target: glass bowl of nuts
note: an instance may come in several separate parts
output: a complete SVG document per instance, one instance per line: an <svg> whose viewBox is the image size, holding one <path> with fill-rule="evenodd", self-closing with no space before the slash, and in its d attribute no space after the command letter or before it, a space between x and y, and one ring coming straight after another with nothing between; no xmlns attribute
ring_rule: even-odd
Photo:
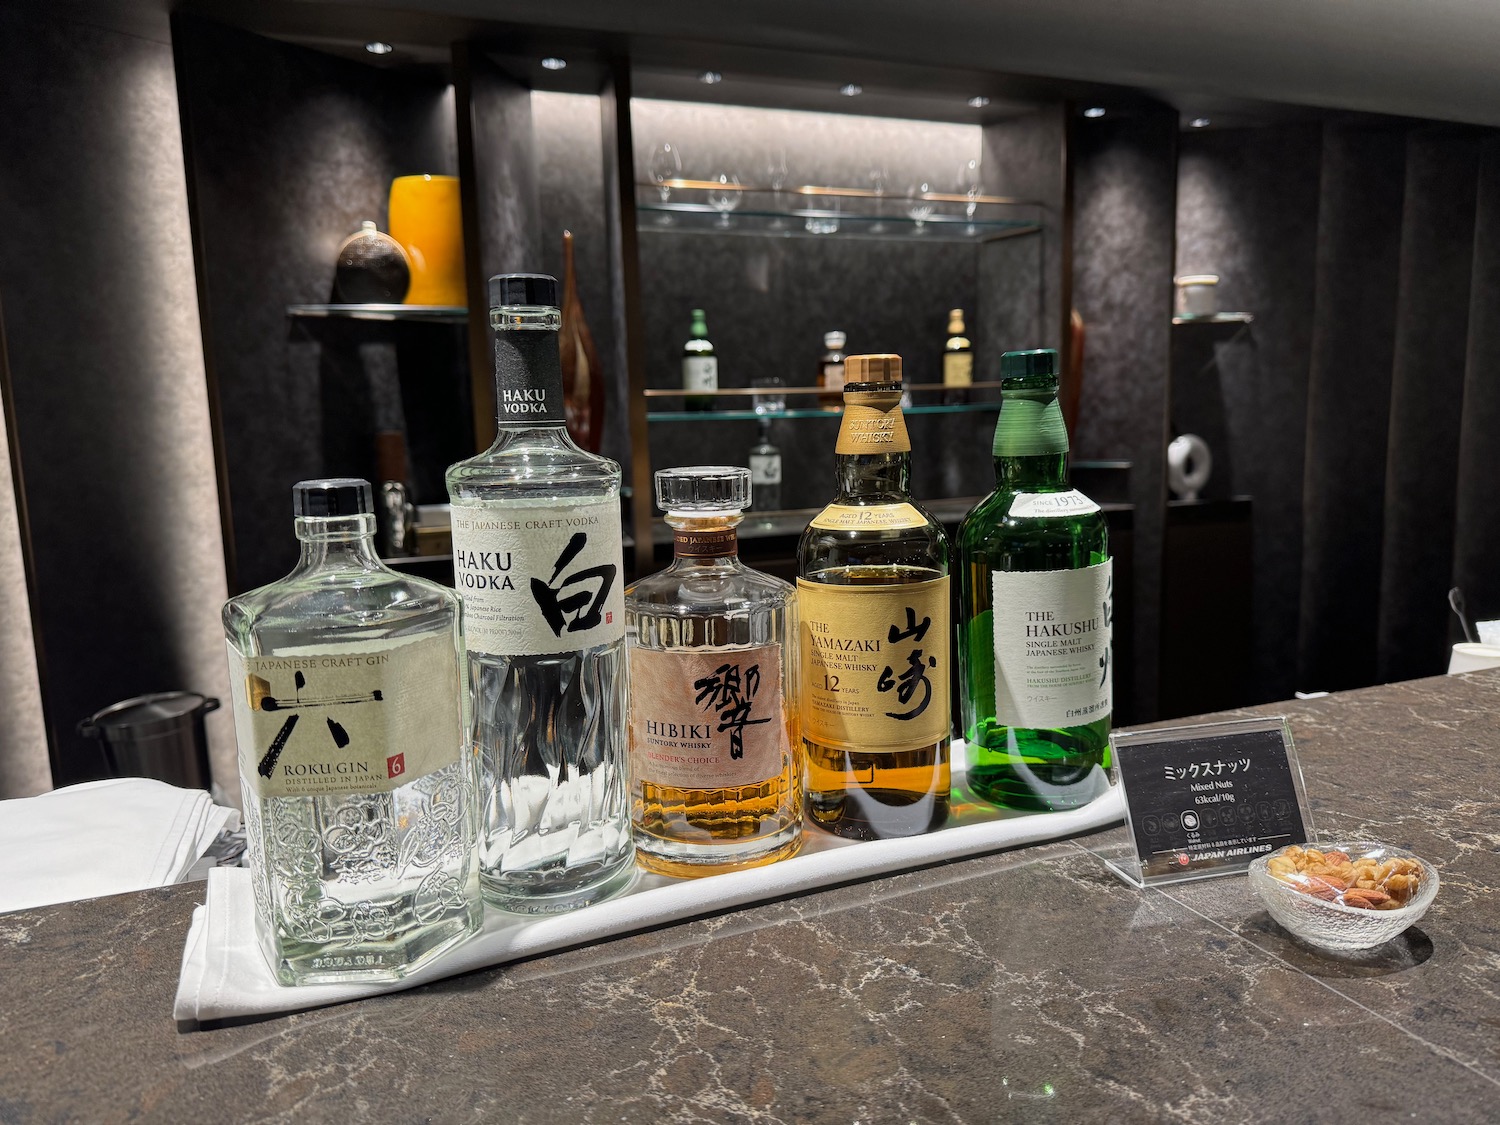
<svg viewBox="0 0 1500 1125"><path fill-rule="evenodd" d="M1372 841L1329 842L1318 847L1291 845L1254 860L1249 869L1249 880L1274 920L1304 942L1326 950L1349 952L1371 949L1397 936L1424 916L1438 891L1439 879L1436 869L1411 852Z"/></svg>

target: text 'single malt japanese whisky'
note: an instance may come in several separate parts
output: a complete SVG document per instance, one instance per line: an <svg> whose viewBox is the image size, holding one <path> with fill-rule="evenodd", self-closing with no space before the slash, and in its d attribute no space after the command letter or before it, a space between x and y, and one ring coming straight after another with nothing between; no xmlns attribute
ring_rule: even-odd
<svg viewBox="0 0 1500 1125"><path fill-rule="evenodd" d="M949 609L948 544L943 528L910 497L910 443L901 410L901 359L894 355L860 355L846 359L843 419L836 448L837 495L804 532L797 551L802 670L802 732L807 755L807 808L811 821L842 836L871 839L913 835L940 826L947 817L950 790Z"/></svg>
<svg viewBox="0 0 1500 1125"><path fill-rule="evenodd" d="M376 521L370 485L359 479L301 481L294 489L295 526L301 558L288 577L230 600L223 608L258 938L272 968L283 985L401 978L476 930L482 910L474 856L474 780L472 759L464 753L459 688L459 600L452 590L386 569L375 552Z"/></svg>
<svg viewBox="0 0 1500 1125"><path fill-rule="evenodd" d="M1105 517L1098 505L1068 486L1068 438L1058 401L1057 352L1044 350L1006 353L1002 358L1002 405L993 442L996 488L969 513L958 531L962 714L969 755L968 785L985 800L1031 811L1066 809L1086 803L1107 788L1108 742L1112 709L1112 572Z"/></svg>
<svg viewBox="0 0 1500 1125"><path fill-rule="evenodd" d="M802 750L797 722L796 595L789 583L746 567L738 558L736 528L751 500L750 471L737 467L700 467L657 471L656 498L674 532L674 560L669 567L636 583L625 595L630 677L630 742L634 838L640 865L659 873L691 877L764 864L793 855L802 843Z"/></svg>
<svg viewBox="0 0 1500 1125"><path fill-rule="evenodd" d="M626 789L625 638L619 465L578 448L566 430L559 353L560 313L555 279L540 275L502 275L490 279L490 314L494 337L497 437L489 449L448 469L456 587L463 598L468 680L467 736L480 765L480 870L485 899L513 911L540 913L564 910L602 898L624 884L633 868Z"/></svg>

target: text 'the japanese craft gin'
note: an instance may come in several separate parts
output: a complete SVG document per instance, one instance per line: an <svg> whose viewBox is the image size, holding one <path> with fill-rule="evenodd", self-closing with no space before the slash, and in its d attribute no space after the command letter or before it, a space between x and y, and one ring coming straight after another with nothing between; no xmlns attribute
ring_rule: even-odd
<svg viewBox="0 0 1500 1125"><path fill-rule="evenodd" d="M901 408L901 359L894 355L859 355L846 358L843 419L836 447L837 496L809 524L798 545L798 585L803 685L802 731L807 757L807 808L811 822L840 835L862 840L917 835L942 825L948 813L951 779L949 681L950 616L947 537L940 525L910 495L910 445Z"/></svg>
<svg viewBox="0 0 1500 1125"><path fill-rule="evenodd" d="M626 791L625 629L619 465L578 448L566 430L559 353L560 313L555 279L541 275L502 275L489 279L490 319L494 334L497 437L488 450L448 469L456 588L463 597L468 680L467 735L480 763L480 879L487 902L522 913L554 913L598 900L623 886L633 870Z"/></svg>
<svg viewBox="0 0 1500 1125"><path fill-rule="evenodd" d="M302 557L288 577L230 600L223 610L258 937L277 978L284 984L398 980L478 929L482 908L475 872L475 801L473 759L464 752L460 705L459 600L452 590L387 569L376 556L373 492L363 479L301 481L294 489L295 528Z"/></svg>
<svg viewBox="0 0 1500 1125"><path fill-rule="evenodd" d="M1068 438L1058 399L1057 352L1041 350L1006 353L1002 358L1002 402L993 442L996 488L968 514L959 530L961 706L969 756L968 785L985 800L1020 809L1059 810L1083 805L1106 789L1112 706L1112 572L1105 517L1097 504L1068 486Z"/></svg>
<svg viewBox="0 0 1500 1125"><path fill-rule="evenodd" d="M630 673L630 731L634 837L639 863L648 870L678 876L705 875L772 862L794 854L800 846L802 821L802 750L797 726L796 593L788 583L747 567L739 561L736 528L751 500L750 471L742 467L662 469L655 474L657 501L674 533L674 562L664 570L638 582L625 594Z"/></svg>

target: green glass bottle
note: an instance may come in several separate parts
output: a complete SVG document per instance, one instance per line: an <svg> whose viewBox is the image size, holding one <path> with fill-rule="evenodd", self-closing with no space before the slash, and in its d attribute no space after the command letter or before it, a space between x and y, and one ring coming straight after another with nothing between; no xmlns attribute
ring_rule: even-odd
<svg viewBox="0 0 1500 1125"><path fill-rule="evenodd" d="M1069 442L1058 399L1058 364L1055 350L1008 352L1001 358L1002 403L993 444L996 488L967 515L959 530L959 643L963 722L969 749L969 786L984 800L1013 808L1049 811L1078 807L1106 790L1112 703L1111 649L1112 577L1105 517L1098 505L1068 486Z"/></svg>

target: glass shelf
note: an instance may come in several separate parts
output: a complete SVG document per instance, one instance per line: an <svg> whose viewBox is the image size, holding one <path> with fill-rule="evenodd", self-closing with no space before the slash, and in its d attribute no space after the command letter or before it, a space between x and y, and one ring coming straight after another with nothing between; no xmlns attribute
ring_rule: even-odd
<svg viewBox="0 0 1500 1125"><path fill-rule="evenodd" d="M673 411L648 411L647 422L739 421L824 418L837 420L843 416L841 410L824 410L817 407L766 412L757 412L751 409L700 411L677 410ZM999 400L948 404L913 405L901 408L904 415L977 413L998 411L1001 405Z"/></svg>
<svg viewBox="0 0 1500 1125"><path fill-rule="evenodd" d="M375 321L401 321L456 324L467 322L468 309L460 306L443 306L369 303L365 304L295 304L287 306L286 313L291 318L336 318Z"/></svg>
<svg viewBox="0 0 1500 1125"><path fill-rule="evenodd" d="M1222 312L1213 314L1195 315L1174 315L1171 323L1175 326L1201 324L1248 324L1254 321L1253 314L1242 312Z"/></svg>
<svg viewBox="0 0 1500 1125"><path fill-rule="evenodd" d="M934 214L919 222L904 214L877 214L831 209L827 205L778 209L745 206L726 213L706 203L644 200L638 204L638 229L644 232L853 239L941 243L981 243L1038 233L1043 226L1031 219L980 217L970 219L961 214ZM892 197L886 202L891 211L904 210L905 202Z"/></svg>

